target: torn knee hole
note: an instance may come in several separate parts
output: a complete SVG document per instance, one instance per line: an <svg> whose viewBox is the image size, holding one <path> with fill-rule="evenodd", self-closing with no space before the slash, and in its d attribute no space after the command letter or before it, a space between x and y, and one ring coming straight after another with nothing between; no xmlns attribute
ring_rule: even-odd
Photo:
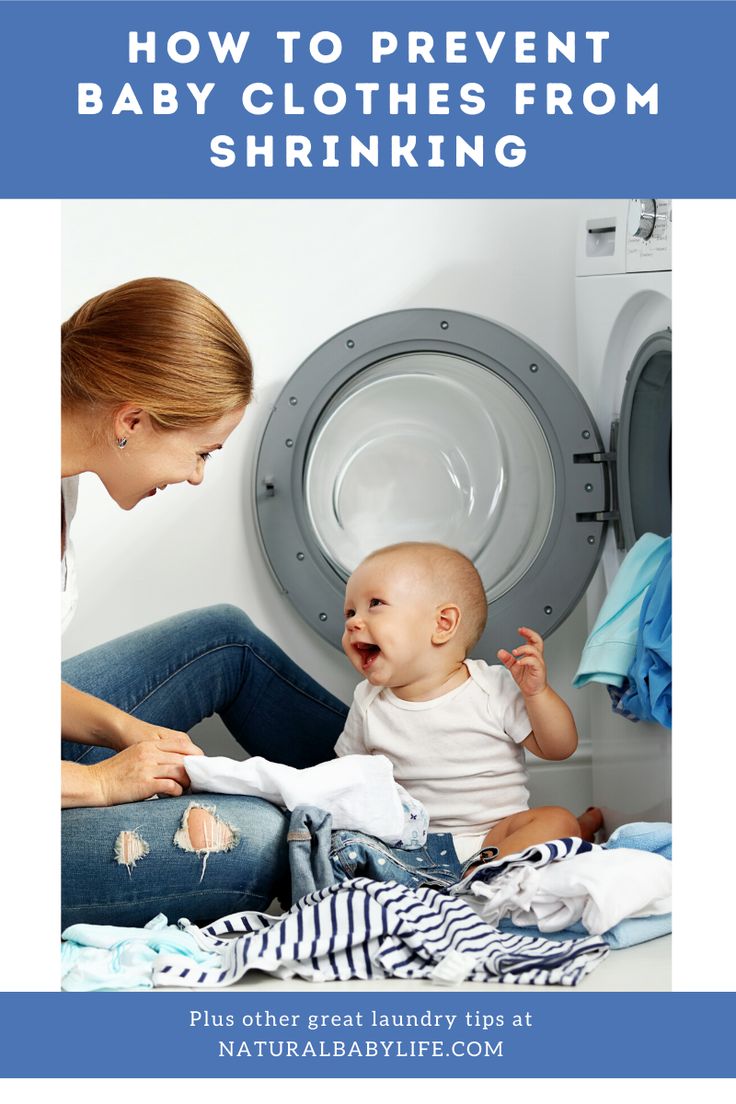
<svg viewBox="0 0 736 1104"><path fill-rule="evenodd" d="M149 854L150 848L148 844L139 834L137 830L122 830L115 841L114 854L117 863L126 866L129 873L139 860Z"/></svg>
<svg viewBox="0 0 736 1104"><path fill-rule="evenodd" d="M209 811L199 806L191 810L188 822L189 839L194 850L219 851L228 850L232 845L232 832L226 824Z"/></svg>
<svg viewBox="0 0 736 1104"><path fill-rule="evenodd" d="M217 816L213 808L192 804L185 811L180 828L176 832L174 841L177 846L187 851L211 853L228 851L234 847L236 839L233 829Z"/></svg>

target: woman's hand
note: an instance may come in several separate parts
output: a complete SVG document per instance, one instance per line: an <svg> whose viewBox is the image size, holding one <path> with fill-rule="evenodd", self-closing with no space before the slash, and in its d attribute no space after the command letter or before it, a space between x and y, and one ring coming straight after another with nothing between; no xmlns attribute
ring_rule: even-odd
<svg viewBox="0 0 736 1104"><path fill-rule="evenodd" d="M93 798L83 804L107 806L144 800L155 795L180 796L189 785L189 779L183 764L185 754L189 754L189 750L182 750L182 740L189 740L183 733L173 733L171 738L164 736L165 730L158 730L161 734L158 739L143 740L96 764L84 768L92 785Z"/></svg>
<svg viewBox="0 0 736 1104"><path fill-rule="evenodd" d="M518 631L528 641L525 645L515 648L512 653L502 649L498 651L497 656L511 674L525 698L532 697L543 692L547 687L546 665L543 656L543 639L536 631L521 626Z"/></svg>
<svg viewBox="0 0 736 1104"><path fill-rule="evenodd" d="M149 742L158 742L165 741L167 746L183 755L203 755L202 750L192 742L187 733L177 731L147 723L128 714L122 714L115 746L119 751Z"/></svg>
<svg viewBox="0 0 736 1104"><path fill-rule="evenodd" d="M199 755L204 753L191 740L187 734L140 720L108 703L62 682L62 737L80 743L110 748L119 752L144 742L173 741L174 749L181 754Z"/></svg>

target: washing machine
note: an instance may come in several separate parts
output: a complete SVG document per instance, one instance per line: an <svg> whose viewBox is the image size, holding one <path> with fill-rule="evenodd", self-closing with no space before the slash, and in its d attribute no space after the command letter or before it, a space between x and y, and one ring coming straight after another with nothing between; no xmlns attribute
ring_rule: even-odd
<svg viewBox="0 0 736 1104"><path fill-rule="evenodd" d="M625 554L644 531L666 536L671 533L671 483L672 205L667 199L593 201L582 211L577 246L576 279L576 318L579 383L607 443L614 495L609 529L603 541L601 562L585 595L590 628ZM605 687L591 684L591 718L593 801L603 808L608 831L629 820L671 820L671 735L658 724L633 723L613 714Z"/></svg>
<svg viewBox="0 0 736 1104"><path fill-rule="evenodd" d="M580 602L599 568L607 533L618 522L617 479L608 438L611 419L596 387L586 388L598 410L597 416L571 376L532 340L495 320L448 309L404 309L360 320L328 338L294 373L272 408L258 449L252 505L264 554L279 588L314 631L339 649L343 628L343 597L346 578L369 551L403 540L433 540L458 548L475 561L490 603L487 629L473 654L495 663L497 650L516 638L518 625L531 625L547 637ZM600 217L590 238L609 267L618 247Z"/></svg>

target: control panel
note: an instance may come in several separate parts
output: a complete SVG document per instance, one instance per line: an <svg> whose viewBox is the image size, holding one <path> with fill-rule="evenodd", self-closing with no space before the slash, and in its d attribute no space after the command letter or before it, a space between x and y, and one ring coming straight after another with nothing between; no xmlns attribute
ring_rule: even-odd
<svg viewBox="0 0 736 1104"><path fill-rule="evenodd" d="M661 199L633 199L628 201L628 208L626 232L626 271L652 271L671 268L671 227L672 205L671 200Z"/></svg>
<svg viewBox="0 0 736 1104"><path fill-rule="evenodd" d="M588 201L584 207L577 250L576 275L581 276L620 274L631 272L670 271L672 267L672 200L647 198Z"/></svg>

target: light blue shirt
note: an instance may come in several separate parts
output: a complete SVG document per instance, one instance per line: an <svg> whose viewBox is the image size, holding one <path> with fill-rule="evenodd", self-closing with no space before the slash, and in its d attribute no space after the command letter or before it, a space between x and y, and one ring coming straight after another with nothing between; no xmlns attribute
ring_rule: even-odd
<svg viewBox="0 0 736 1104"><path fill-rule="evenodd" d="M635 657L641 610L647 590L665 558L670 553L671 539L647 533L638 540L624 559L601 609L583 650L579 667L572 684L578 688L592 681L621 687Z"/></svg>

